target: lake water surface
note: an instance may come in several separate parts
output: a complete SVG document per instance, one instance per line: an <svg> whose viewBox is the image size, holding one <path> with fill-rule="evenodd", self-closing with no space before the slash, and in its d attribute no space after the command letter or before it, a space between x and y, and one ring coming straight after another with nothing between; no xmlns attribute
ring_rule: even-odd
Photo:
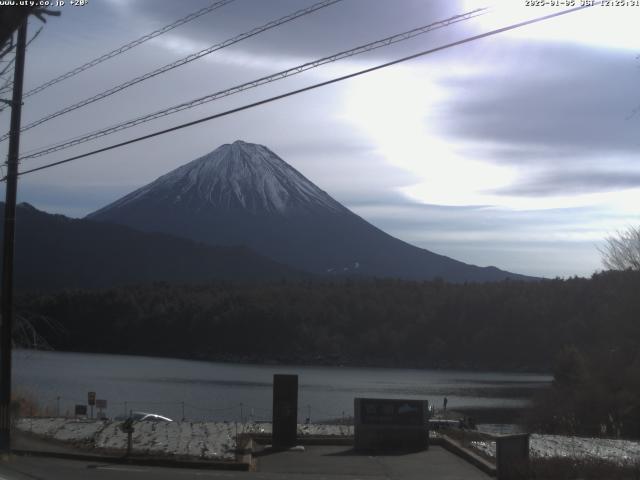
<svg viewBox="0 0 640 480"><path fill-rule="evenodd" d="M547 386L552 378L547 375L512 373L403 369L265 365L222 363L133 356L16 350L13 359L14 390L27 393L52 414L72 414L74 405L87 403L87 392L95 390L98 399L107 399L106 416L113 417L131 410L154 412L176 419L229 421L270 420L272 400L272 378L275 373L299 374L299 418L302 422L308 416L313 422L353 415L353 397L369 397L425 399L441 409L444 396L448 397L448 408L456 410L487 411L524 408L536 390Z"/></svg>

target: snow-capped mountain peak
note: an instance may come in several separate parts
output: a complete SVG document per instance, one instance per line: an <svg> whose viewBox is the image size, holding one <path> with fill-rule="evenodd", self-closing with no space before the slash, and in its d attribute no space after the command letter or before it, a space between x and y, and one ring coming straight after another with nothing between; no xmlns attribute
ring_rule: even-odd
<svg viewBox="0 0 640 480"><path fill-rule="evenodd" d="M276 213L284 215L299 211L329 210L335 212L343 212L345 208L266 147L238 140L231 144L224 144L212 152L182 166L166 174L144 187L133 192L106 208L121 207L130 202L150 198L188 206L195 209L205 208L209 206L231 210L243 210L253 213Z"/></svg>

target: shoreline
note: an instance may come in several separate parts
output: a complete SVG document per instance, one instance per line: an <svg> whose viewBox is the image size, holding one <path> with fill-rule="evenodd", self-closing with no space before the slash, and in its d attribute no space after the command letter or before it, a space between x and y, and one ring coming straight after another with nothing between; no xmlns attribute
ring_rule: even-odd
<svg viewBox="0 0 640 480"><path fill-rule="evenodd" d="M192 361L196 362L245 365L249 366L297 367L314 368L348 368L363 369L372 368L393 370L398 369L404 370L483 373L488 374L519 374L536 375L548 377L552 376L549 370L525 367L498 369L494 367L488 368L479 367L475 368L469 364L457 365L452 364L444 365L425 365L397 363L393 364L382 359L378 361L369 362L342 358L333 362L329 358L312 359L295 356L289 360L245 355L234 356L228 355L180 355L168 353L157 353L149 352L145 353L129 352L71 350L50 350L23 348L17 348L14 352L49 352L65 354L104 355L166 360Z"/></svg>

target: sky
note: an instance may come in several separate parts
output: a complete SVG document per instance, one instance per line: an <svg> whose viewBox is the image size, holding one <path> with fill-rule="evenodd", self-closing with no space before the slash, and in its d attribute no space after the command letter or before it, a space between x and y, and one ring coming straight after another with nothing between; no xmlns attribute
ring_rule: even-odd
<svg viewBox="0 0 640 480"><path fill-rule="evenodd" d="M80 218L185 163L237 139L266 145L325 191L366 220L402 240L464 262L542 277L588 276L603 269L598 249L606 237L640 221L640 57L640 6L597 6L440 51L408 62L116 150L20 177L19 199L47 211ZM527 7L524 0L344 0L224 49L32 129L22 134L21 153L30 151L398 33L488 6L481 16L154 121L83 145L21 163L24 170L356 71L528 19L559 11L565 7ZM315 3L311 0L237 0L25 100L23 125L149 71ZM85 6L61 6L62 15L43 24L32 18L29 32L44 28L27 50L25 91L211 3L198 0L89 0ZM8 130L9 114L0 113L2 131Z"/></svg>

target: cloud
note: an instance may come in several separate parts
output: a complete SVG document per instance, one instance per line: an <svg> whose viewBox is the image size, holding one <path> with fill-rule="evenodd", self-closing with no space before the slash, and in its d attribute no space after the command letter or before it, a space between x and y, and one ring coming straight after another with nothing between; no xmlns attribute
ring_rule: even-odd
<svg viewBox="0 0 640 480"><path fill-rule="evenodd" d="M439 126L439 132L452 138L488 143L490 151L495 144L495 160L510 163L519 163L526 160L556 162L559 157L590 157L620 153L639 153L640 141L637 134L639 121L629 117L640 96L637 87L640 76L637 59L627 51L597 49L567 44L554 44L538 41L521 42L512 40L507 48L501 46L502 65L494 71L453 78L442 78L456 99Z"/></svg>
<svg viewBox="0 0 640 480"><path fill-rule="evenodd" d="M471 51L481 50L474 68L454 75L431 67L442 64L428 57L416 65L400 69L385 73L392 81L386 81L381 74L362 79L353 88L347 104L355 105L350 114L355 126L364 130L392 164L403 167L421 179L414 184L404 188L403 192L420 202L454 205L490 205L520 209L544 209L627 201L620 191L636 187L640 172L636 159L640 149L637 131L640 118L628 119L637 95L638 61L628 51L589 48L573 44L557 44L536 40L497 40L472 46ZM452 53L443 63L454 65L461 60Z"/></svg>
<svg viewBox="0 0 640 480"><path fill-rule="evenodd" d="M389 35L461 13L463 7L457 2L425 2L421 0L396 0L389 2L362 0L347 0L325 8L242 43L247 52L269 57L278 55L307 57L323 55L355 46ZM312 5L317 1L283 0L244 0L231 3L177 30L176 33L189 39L210 44L229 38L296 11ZM169 23L186 14L184 4L177 2L159 2L155 0L138 0L129 4L130 15L151 20L158 24ZM190 12L206 6L209 2L190 1L189 7Z"/></svg>
<svg viewBox="0 0 640 480"><path fill-rule="evenodd" d="M640 188L640 172L601 171L596 170L583 172L548 172L491 192L498 195L533 196L548 196L562 194L580 194L636 188Z"/></svg>

